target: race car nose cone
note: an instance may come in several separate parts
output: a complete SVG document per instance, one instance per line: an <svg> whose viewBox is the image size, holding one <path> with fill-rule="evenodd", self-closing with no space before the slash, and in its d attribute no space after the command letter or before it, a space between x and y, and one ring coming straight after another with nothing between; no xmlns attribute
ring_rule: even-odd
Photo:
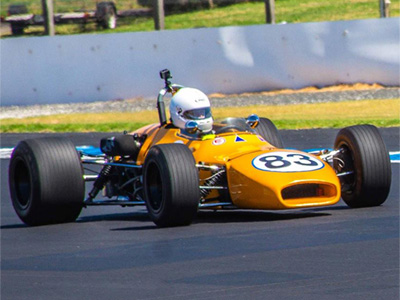
<svg viewBox="0 0 400 300"><path fill-rule="evenodd" d="M280 209L309 207L335 204L340 198L340 184L335 172L330 166L316 157L299 151L289 150L272 150L255 153L245 155L232 160L227 164L229 187L232 200L235 205L241 208L274 209Z"/></svg>

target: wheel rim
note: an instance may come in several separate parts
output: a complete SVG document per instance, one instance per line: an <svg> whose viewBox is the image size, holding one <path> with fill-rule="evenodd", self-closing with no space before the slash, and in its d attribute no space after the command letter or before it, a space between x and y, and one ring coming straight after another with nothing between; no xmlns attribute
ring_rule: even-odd
<svg viewBox="0 0 400 300"><path fill-rule="evenodd" d="M162 184L162 180L159 168L154 162L148 165L146 180L147 184L146 191L147 189L147 200L149 205L154 212L157 212L161 210L163 205L163 201L162 197L163 193Z"/></svg>
<svg viewBox="0 0 400 300"><path fill-rule="evenodd" d="M340 157L341 159L344 163L344 167L339 169L336 166L336 168L339 172L353 172L353 174L342 177L340 179L342 187L342 191L348 194L352 194L356 185L356 177L357 179L356 171L354 167L354 158L351 150L349 146L345 144L341 144L338 149L341 149L341 153Z"/></svg>
<svg viewBox="0 0 400 300"><path fill-rule="evenodd" d="M31 194L31 180L28 168L24 161L18 160L16 163L14 171L14 179L16 196L18 204L22 209L24 209L29 206L30 202Z"/></svg>

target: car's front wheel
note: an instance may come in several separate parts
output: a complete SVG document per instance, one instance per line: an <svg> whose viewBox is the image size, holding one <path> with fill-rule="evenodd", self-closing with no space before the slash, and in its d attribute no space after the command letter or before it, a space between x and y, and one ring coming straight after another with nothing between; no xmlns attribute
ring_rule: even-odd
<svg viewBox="0 0 400 300"><path fill-rule="evenodd" d="M338 173L349 174L340 177L342 188L341 196L345 203L351 207L360 207L379 206L385 201L389 193L391 184L391 168L389 154L381 136L377 128L371 125L359 125L345 128L339 131L335 141L335 149L340 150L334 161L334 167Z"/></svg>
<svg viewBox="0 0 400 300"><path fill-rule="evenodd" d="M194 158L190 150L184 144L164 144L153 146L149 151L145 160L143 174L143 178L145 201L150 217L156 225L160 227L181 226L191 224L197 212L200 196L198 171L196 167Z"/></svg>

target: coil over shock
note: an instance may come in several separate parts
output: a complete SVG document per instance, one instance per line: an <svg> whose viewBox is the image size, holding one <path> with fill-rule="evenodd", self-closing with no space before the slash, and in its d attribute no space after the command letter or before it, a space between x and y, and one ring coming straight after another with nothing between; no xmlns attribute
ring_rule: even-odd
<svg viewBox="0 0 400 300"><path fill-rule="evenodd" d="M105 165L102 169L98 177L94 182L92 190L89 192L88 197L86 200L86 202L90 202L96 197L100 190L102 190L106 183L112 170L112 166L108 165Z"/></svg>
<svg viewBox="0 0 400 300"><path fill-rule="evenodd" d="M210 187L212 187L223 184L223 183L225 179L225 169L221 169L211 176L204 180L204 182L203 186ZM207 197L211 191L211 189L201 188L200 191L201 195L203 199Z"/></svg>

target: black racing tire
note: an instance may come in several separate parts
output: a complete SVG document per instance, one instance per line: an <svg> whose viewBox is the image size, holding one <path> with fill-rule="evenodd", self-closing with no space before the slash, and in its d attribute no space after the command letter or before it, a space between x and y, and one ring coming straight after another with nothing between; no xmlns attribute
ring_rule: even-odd
<svg viewBox="0 0 400 300"><path fill-rule="evenodd" d="M388 151L378 130L374 125L359 125L345 128L339 131L335 141L334 148L341 151L337 159L334 160L334 167L338 173L347 172L353 172L353 174L340 177L342 188L341 197L347 205L354 208L365 207L378 206L385 202L389 193L391 184L391 165Z"/></svg>
<svg viewBox="0 0 400 300"><path fill-rule="evenodd" d="M283 140L282 139L278 130L274 124L270 119L266 118L260 118L259 124L258 125L255 130L262 137L269 143L277 148L284 148Z"/></svg>
<svg viewBox="0 0 400 300"><path fill-rule="evenodd" d="M20 219L26 224L32 226L61 223L72 222L76 220L82 210L85 187L83 177L83 170L81 162L77 152L71 141L65 139L55 138L47 138L31 139L20 142L13 151L9 167L9 188L13 206Z"/></svg>
<svg viewBox="0 0 400 300"><path fill-rule="evenodd" d="M153 146L149 151L145 160L143 174L145 202L151 219L158 227L187 226L191 224L197 213L200 198L199 177L194 158L191 152L186 145L180 144L163 144Z"/></svg>

